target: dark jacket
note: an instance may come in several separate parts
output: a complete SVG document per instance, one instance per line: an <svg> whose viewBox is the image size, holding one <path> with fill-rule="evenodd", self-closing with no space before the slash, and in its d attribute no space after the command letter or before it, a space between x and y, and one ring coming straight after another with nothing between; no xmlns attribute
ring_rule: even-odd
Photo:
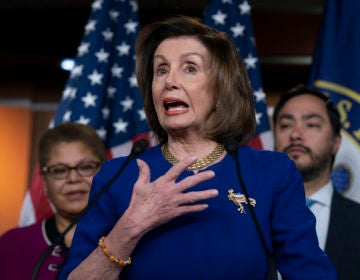
<svg viewBox="0 0 360 280"><path fill-rule="evenodd" d="M331 208L330 220L328 234L325 249L326 252L333 263L338 273L339 280L360 280L360 204L344 197L335 191L334 191Z"/></svg>

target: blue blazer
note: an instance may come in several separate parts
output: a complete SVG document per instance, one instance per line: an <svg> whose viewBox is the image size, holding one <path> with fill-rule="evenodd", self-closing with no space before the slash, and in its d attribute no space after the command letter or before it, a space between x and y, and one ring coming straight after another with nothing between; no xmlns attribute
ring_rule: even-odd
<svg viewBox="0 0 360 280"><path fill-rule="evenodd" d="M360 280L360 204L356 203L334 191L330 213L330 219L327 239L325 248L325 252L327 253L334 265L338 273L339 280Z"/></svg>
<svg viewBox="0 0 360 280"><path fill-rule="evenodd" d="M216 175L213 179L199 184L188 191L193 191L214 188L219 189L219 196L208 200L209 207L204 211L179 217L147 233L140 241L131 256L134 263L124 268L121 274L121 280L153 279L158 280L190 280L201 279L212 280L265 279L268 268L265 254L247 205L243 203L244 213L238 211L239 206L228 199L229 190L233 190L235 194L242 194L243 190L239 183L233 158L227 154L222 161L207 168L213 170ZM250 197L256 201L254 209L268 248L275 257L277 268L285 279L325 279L329 280L336 279L335 271L328 257L319 249L315 228L315 218L305 205L304 189L301 177L292 161L283 153L256 150L244 145L238 151L241 164L241 170ZM107 234L125 211L129 203L133 186L139 174L135 161L131 161L124 172L104 195L78 223L67 262L59 278L65 280L69 272L73 269L95 249L100 237ZM162 156L160 145L149 149L141 157L150 167L152 181L168 171L171 166ZM90 199L94 197L123 164L125 158L118 158L105 163L100 171L94 178L91 190ZM185 170L177 180L181 180L194 173Z"/></svg>

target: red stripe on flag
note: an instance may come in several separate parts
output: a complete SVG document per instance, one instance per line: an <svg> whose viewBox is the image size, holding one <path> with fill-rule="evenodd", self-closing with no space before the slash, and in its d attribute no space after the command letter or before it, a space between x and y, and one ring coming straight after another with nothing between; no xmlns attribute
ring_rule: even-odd
<svg viewBox="0 0 360 280"><path fill-rule="evenodd" d="M252 147L257 149L261 149L262 151L263 147L262 142L260 137L259 136L258 134L257 136L256 136L251 140L249 141L248 145Z"/></svg>
<svg viewBox="0 0 360 280"><path fill-rule="evenodd" d="M151 141L150 137L149 132L144 132L146 133L141 133L137 135L134 138L133 136L132 142L134 143L141 139L143 139L147 140L148 144L147 148L149 148L151 145Z"/></svg>
<svg viewBox="0 0 360 280"><path fill-rule="evenodd" d="M31 186L30 187L30 194L33 206L33 209L35 209L35 213L36 221L42 220L51 216L55 213L50 205L49 201L45 194L44 189L44 185L39 172L39 166L37 165L34 172Z"/></svg>

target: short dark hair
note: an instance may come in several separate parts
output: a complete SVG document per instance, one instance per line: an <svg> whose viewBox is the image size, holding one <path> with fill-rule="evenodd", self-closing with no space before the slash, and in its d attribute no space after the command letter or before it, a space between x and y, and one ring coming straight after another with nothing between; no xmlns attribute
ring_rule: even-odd
<svg viewBox="0 0 360 280"><path fill-rule="evenodd" d="M106 159L106 150L104 145L101 139L93 128L87 125L82 124L78 123L67 122L48 129L41 137L39 141L38 150L38 154L40 169L47 165L49 158L49 154L53 146L60 143L67 142L80 142L90 149L95 156L99 159L100 163L103 163Z"/></svg>
<svg viewBox="0 0 360 280"><path fill-rule="evenodd" d="M152 97L153 61L154 54L160 43L166 39L183 36L192 36L198 40L208 49L211 56L211 73L213 84L214 103L220 103L216 110L214 121L207 132L210 139L221 143L225 138L232 137L240 144L244 144L251 140L254 134L256 125L254 103L251 87L246 68L245 67L236 48L226 33L217 31L203 24L198 20L194 18L183 16L174 16L162 21L152 23L142 29L139 34L136 44L136 73L139 87L143 96L144 107L150 127L157 137L160 143L167 142L167 134L161 126L158 119L153 102Z"/></svg>
<svg viewBox="0 0 360 280"><path fill-rule="evenodd" d="M273 124L275 128L279 113L281 109L285 104L289 100L294 97L301 95L311 95L316 97L324 101L330 121L332 127L333 135L335 136L340 134L341 128L340 114L328 96L324 93L317 90L313 88L308 87L302 84L300 84L289 90L286 93L282 94L279 101L274 108L273 117Z"/></svg>

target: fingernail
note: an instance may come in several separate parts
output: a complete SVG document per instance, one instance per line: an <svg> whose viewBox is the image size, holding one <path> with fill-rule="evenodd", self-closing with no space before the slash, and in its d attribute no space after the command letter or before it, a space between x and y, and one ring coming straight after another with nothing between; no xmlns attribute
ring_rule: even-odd
<svg viewBox="0 0 360 280"><path fill-rule="evenodd" d="M218 196L219 194L218 190L216 189L215 188L212 192L212 193L214 196Z"/></svg>

